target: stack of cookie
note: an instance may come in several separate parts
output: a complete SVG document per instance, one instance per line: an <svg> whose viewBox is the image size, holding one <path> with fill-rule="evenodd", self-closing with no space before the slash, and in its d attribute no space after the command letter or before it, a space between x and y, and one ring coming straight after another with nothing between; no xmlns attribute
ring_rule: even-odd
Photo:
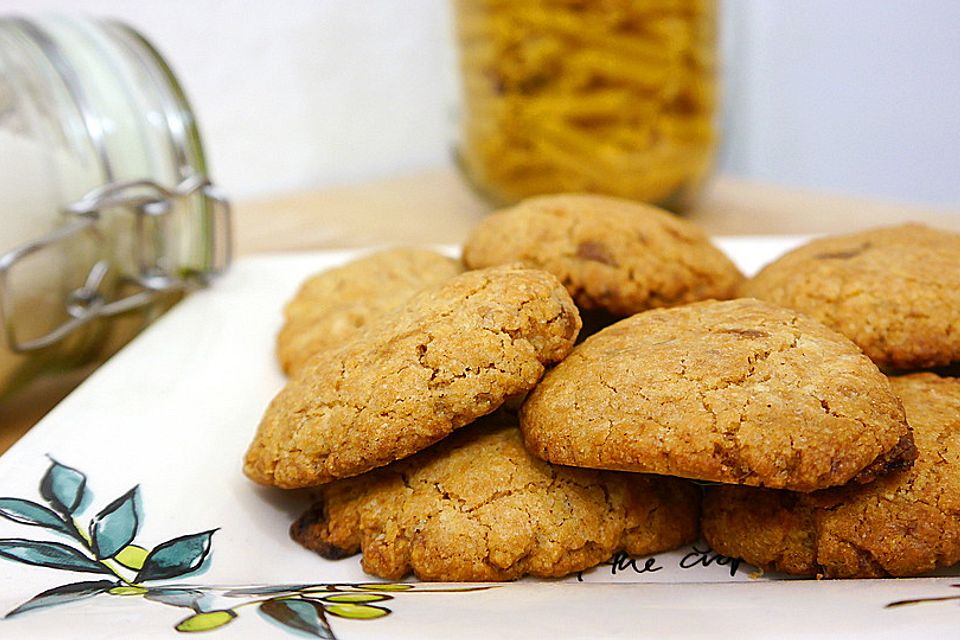
<svg viewBox="0 0 960 640"><path fill-rule="evenodd" d="M907 482L910 496L925 497L907 477L942 478L920 467L928 459L959 454L957 417L940 419L940 433L917 432L918 453L900 401L886 377L838 325L799 304L760 292L769 269L749 283L701 230L652 207L591 195L539 197L488 217L463 248L464 273L454 261L420 250L394 250L313 277L288 306L277 352L291 380L269 406L246 457L245 473L257 482L284 488L317 487L318 502L292 526L293 538L330 559L362 552L365 571L395 580L409 573L426 580L507 580L525 575L560 576L596 565L620 550L639 555L666 550L697 539L702 491L690 479L732 485L708 494L703 531L719 551L782 570L825 566L816 554L804 565L783 563L783 548L801 538L816 552L817 509L832 513L841 497L823 503L821 495L854 496ZM959 544L958 516L946 510L957 492L936 499ZM926 366L956 361L959 354L934 359L913 338L912 349ZM581 310L600 331L574 346L582 327ZM792 499L807 530L785 526ZM940 344L960 336L957 320L947 319ZM775 277L769 288L783 296L797 287ZM776 303L734 298L740 290ZM954 381L937 379L959 401ZM904 353L872 333L887 352ZM933 564L946 564L952 556L941 552ZM834 247L813 254L846 254Z"/></svg>

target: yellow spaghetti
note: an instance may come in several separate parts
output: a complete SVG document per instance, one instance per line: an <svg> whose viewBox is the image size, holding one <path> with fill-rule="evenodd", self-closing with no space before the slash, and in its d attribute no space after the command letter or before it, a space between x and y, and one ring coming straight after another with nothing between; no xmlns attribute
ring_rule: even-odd
<svg viewBox="0 0 960 640"><path fill-rule="evenodd" d="M533 195L565 191L588 191L659 203L673 203L708 174L715 143L715 4L713 0L455 0L464 102L459 157L464 170L477 187L501 204Z"/></svg>

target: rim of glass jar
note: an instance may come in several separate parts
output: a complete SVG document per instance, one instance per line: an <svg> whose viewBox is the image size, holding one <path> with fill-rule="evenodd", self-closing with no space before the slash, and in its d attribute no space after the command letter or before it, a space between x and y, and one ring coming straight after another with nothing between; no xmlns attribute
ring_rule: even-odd
<svg viewBox="0 0 960 640"><path fill-rule="evenodd" d="M43 239L27 243L0 257L0 314L4 315L8 347L15 351L32 351L55 343L95 317L120 313L148 304L162 292L206 283L209 278L225 269L230 260L229 205L210 185L199 129L183 88L159 51L140 32L121 22L82 17L53 16L40 18L0 17L0 28L14 32L23 42L38 50L45 61L48 89L68 95L73 109L60 102L60 115L73 121L67 128L86 132L86 140L99 164L102 180L75 202L63 202L64 225ZM10 322L13 295L2 276L21 257L96 226L100 211L131 206L139 208L134 230L140 237L130 247L115 248L118 254L130 249L132 258L127 264L116 255L98 257L83 287L68 294L67 307L72 318L42 339L22 344ZM106 278L110 264L120 264L124 278L135 280L142 291L109 303L99 291L116 277ZM185 222L170 224L171 216L165 216L174 200L193 214L194 228ZM149 246L149 261L134 253ZM179 258L189 255L192 264L180 264Z"/></svg>

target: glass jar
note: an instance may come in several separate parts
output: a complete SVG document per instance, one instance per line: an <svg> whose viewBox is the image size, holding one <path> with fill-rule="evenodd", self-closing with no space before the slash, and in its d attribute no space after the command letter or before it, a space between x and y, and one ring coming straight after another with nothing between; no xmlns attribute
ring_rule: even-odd
<svg viewBox="0 0 960 640"><path fill-rule="evenodd" d="M116 22L76 18L31 19L0 17L0 322L0 401L41 373L62 370L102 357L190 288L204 285L230 261L229 206L211 185L195 119L179 83L158 51L134 29Z"/></svg>
<svg viewBox="0 0 960 640"><path fill-rule="evenodd" d="M560 192L596 192L659 204L675 209L683 206L710 171L716 140L716 8L714 0L540 0L520 3L512 0L455 0L455 21L459 46L463 100L458 161L469 181L493 202L503 205L531 195Z"/></svg>

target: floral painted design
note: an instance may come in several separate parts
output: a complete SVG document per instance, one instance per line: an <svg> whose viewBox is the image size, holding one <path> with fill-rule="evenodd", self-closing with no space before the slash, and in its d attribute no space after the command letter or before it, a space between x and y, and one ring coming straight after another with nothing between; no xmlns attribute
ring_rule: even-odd
<svg viewBox="0 0 960 640"><path fill-rule="evenodd" d="M0 539L0 557L28 565L98 575L99 579L72 582L39 593L6 614L6 619L39 609L99 596L134 597L190 611L173 627L180 632L208 631L221 628L236 619L241 609L255 607L266 618L285 630L331 640L336 638L329 619L373 620L392 613L385 604L401 592L449 592L482 590L493 587L427 588L411 584L335 583L232 587L156 583L198 572L207 562L215 529L175 537L150 548L137 543L141 517L139 487L135 486L103 508L84 525L78 516L91 498L85 474L53 459L40 483L39 492L46 505L22 498L0 497L0 517L28 526L43 528L63 537L66 543L14 538Z"/></svg>

